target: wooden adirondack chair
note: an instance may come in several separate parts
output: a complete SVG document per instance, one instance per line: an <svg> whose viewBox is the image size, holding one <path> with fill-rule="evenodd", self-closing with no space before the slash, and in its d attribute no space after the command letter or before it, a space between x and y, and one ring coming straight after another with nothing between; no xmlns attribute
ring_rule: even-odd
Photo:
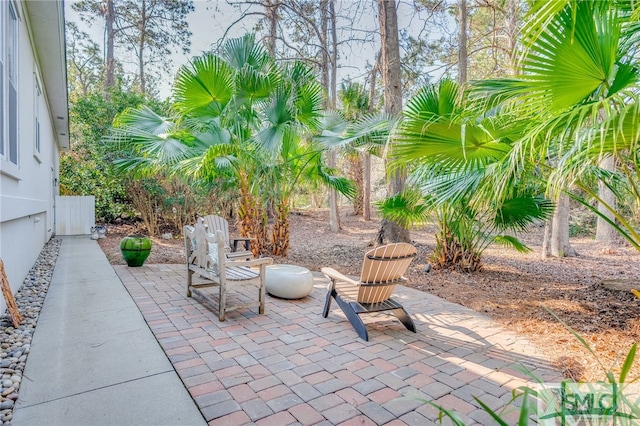
<svg viewBox="0 0 640 426"><path fill-rule="evenodd" d="M250 258L253 256L250 251L250 243L253 238L236 238L230 239L229 224L225 218L217 215L208 215L203 217L205 223L208 227L209 232L213 233L217 230L222 231L224 238L225 248L228 253L232 253L228 257L237 258L242 258L240 257ZM241 247L238 246L242 243Z"/></svg>
<svg viewBox="0 0 640 426"><path fill-rule="evenodd" d="M198 218L195 227L185 226L184 231L187 262L187 296L190 297L197 288L219 286L218 305L219 321L224 321L227 312L241 308L259 307L259 313L263 315L265 307L265 296L266 290L265 281L266 266L274 261L270 258L263 258L251 260L237 259L229 259L225 250L225 240L223 232L218 230L213 234L209 232L203 218ZM243 304L229 305L227 301L227 292L240 285L249 285L258 288L258 300ZM192 281L194 273L205 278L208 282L196 284ZM205 294L199 292L200 296L209 299Z"/></svg>
<svg viewBox="0 0 640 426"><path fill-rule="evenodd" d="M322 268L323 273L330 281L323 312L323 317L327 318L331 304L331 298L334 298L358 334L363 340L368 341L368 333L360 315L370 313L389 311L395 315L409 331L416 332L415 324L401 304L391 298L393 290L397 284L405 281L403 275L418 251L413 245L405 243L395 243L378 247L367 252L364 257L361 274L359 280L352 279L331 268Z"/></svg>

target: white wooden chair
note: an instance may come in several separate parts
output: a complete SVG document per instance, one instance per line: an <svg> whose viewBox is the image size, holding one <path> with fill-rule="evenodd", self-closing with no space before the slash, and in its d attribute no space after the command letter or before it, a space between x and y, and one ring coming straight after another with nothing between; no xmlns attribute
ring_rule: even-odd
<svg viewBox="0 0 640 426"><path fill-rule="evenodd" d="M197 288L219 286L218 305L219 320L224 322L226 313L241 308L259 307L259 314L264 314L266 289L265 284L266 266L274 261L270 258L263 258L251 260L237 259L238 260L229 259L225 250L225 240L223 232L218 230L213 234L209 232L203 218L198 218L197 222L194 227L185 226L184 231L187 262L187 296L190 297ZM258 291L258 300L247 303L232 305L227 304L227 292L240 285L247 285L256 287ZM207 282L195 284L193 280L194 273L207 280ZM209 299L204 293L198 292L200 296Z"/></svg>
<svg viewBox="0 0 640 426"><path fill-rule="evenodd" d="M368 333L360 315L370 313L389 311L395 315L409 331L416 332L415 324L401 304L391 298L393 290L397 284L406 281L403 275L418 251L413 245L405 243L395 243L378 247L367 252L364 257L361 274L358 280L346 276L331 268L322 268L323 274L330 280L322 317L327 317L331 306L331 298L334 298L362 340L368 341Z"/></svg>
<svg viewBox="0 0 640 426"><path fill-rule="evenodd" d="M213 233L217 230L222 231L225 245L225 249L231 258L249 258L253 257L250 251L250 243L254 238L236 238L230 239L229 224L225 218L217 215L207 215L203 217L204 222L208 227L209 232ZM242 247L238 246L242 243Z"/></svg>

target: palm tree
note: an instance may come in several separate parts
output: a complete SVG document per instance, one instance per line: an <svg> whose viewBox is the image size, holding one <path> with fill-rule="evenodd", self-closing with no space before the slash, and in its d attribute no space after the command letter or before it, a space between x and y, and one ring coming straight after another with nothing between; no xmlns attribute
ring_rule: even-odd
<svg viewBox="0 0 640 426"><path fill-rule="evenodd" d="M163 118L144 106L120 116L109 139L130 144L137 154L119 161L122 167L152 172L160 168L202 179L222 178L234 183L239 192L238 209L241 235L255 238L252 248L254 254L286 255L288 248L288 215L292 192L300 179L317 179L350 196L354 191L348 180L334 176L321 163L321 147L311 141L310 135L319 127L322 103L322 89L307 66L299 63L283 66L276 63L250 34L242 38L229 40L223 47L220 56L208 54L195 58L179 71L174 88L174 117ZM268 232L268 206L274 206L276 214L273 232Z"/></svg>
<svg viewBox="0 0 640 426"><path fill-rule="evenodd" d="M479 106L468 100L453 80L443 80L436 86L426 86L410 99L403 113L403 120L392 137L393 158L398 162L412 170L408 182L413 189L383 202L380 206L384 216L402 224L425 222L429 218L435 218L440 230L436 238L437 246L431 260L435 268L453 268L469 273L482 269L482 252L492 243L501 243L525 252L529 249L511 235L502 234L506 230L521 231L534 221L547 217L552 212L552 204L538 193L538 187L531 181L513 182L507 191L489 196L492 173L509 154L519 129L507 115L497 115L482 111Z"/></svg>
<svg viewBox="0 0 640 426"><path fill-rule="evenodd" d="M590 187L589 180L600 181L614 190L613 178L624 181L631 194L640 202L636 185L639 174L636 157L639 130L638 97L640 86L640 68L638 64L639 19L640 13L631 2L571 0L550 2L533 3L523 41L525 49L515 78L490 80L476 83L476 96L487 99L490 106L498 105L527 123L523 136L515 145L502 173L496 174L494 182L500 191L518 175L524 164L530 162L549 168L548 159L555 159L556 163L549 174L548 191L555 194L574 185L587 192L617 218L618 224L606 218L626 238L640 250L640 238L633 228L613 205L605 203ZM598 166L611 156L622 166L622 172L611 172ZM592 207L585 200L581 200L588 207Z"/></svg>

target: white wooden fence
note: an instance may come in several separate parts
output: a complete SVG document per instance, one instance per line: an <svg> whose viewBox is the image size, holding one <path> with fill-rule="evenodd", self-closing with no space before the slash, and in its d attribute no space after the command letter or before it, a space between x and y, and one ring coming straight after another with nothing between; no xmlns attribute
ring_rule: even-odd
<svg viewBox="0 0 640 426"><path fill-rule="evenodd" d="M91 233L91 229L95 224L95 196L56 196L55 217L55 229L56 235L87 235Z"/></svg>

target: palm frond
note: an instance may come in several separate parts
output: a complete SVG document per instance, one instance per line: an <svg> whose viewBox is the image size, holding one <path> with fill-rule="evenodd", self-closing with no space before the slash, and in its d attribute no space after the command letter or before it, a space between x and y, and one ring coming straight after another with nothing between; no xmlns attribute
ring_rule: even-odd
<svg viewBox="0 0 640 426"><path fill-rule="evenodd" d="M550 200L538 195L524 195L503 200L495 211L495 214L493 222L497 229L512 229L520 231L525 231L529 226L537 221L544 221L552 216L554 209L554 205Z"/></svg>
<svg viewBox="0 0 640 426"><path fill-rule="evenodd" d="M118 115L114 121L114 127L121 127L134 126L141 131L147 132L153 134L162 134L169 133L171 129L175 126L174 122L157 114L147 106L143 105L136 109L130 108Z"/></svg>
<svg viewBox="0 0 640 426"><path fill-rule="evenodd" d="M438 118L447 118L452 119L459 111L459 93L457 84L453 81L448 79L440 80L439 85L428 85L423 87L407 104L403 112L404 116L409 119L414 119L422 121L429 121L431 117Z"/></svg>
<svg viewBox="0 0 640 426"><path fill-rule="evenodd" d="M334 175L335 171L326 167L320 166L316 168L315 175L327 186L334 189L350 199L354 198L357 194L357 189L352 181L346 178Z"/></svg>
<svg viewBox="0 0 640 426"><path fill-rule="evenodd" d="M203 116L219 116L234 94L234 80L235 72L229 65L220 58L211 54L207 54L202 56L194 58L191 62L180 69L177 76L173 92L176 103L176 107L184 113Z"/></svg>
<svg viewBox="0 0 640 426"><path fill-rule="evenodd" d="M268 98L274 88L273 80L270 74L248 67L237 70L235 82L236 91L235 96L237 102L243 103Z"/></svg>
<svg viewBox="0 0 640 426"><path fill-rule="evenodd" d="M138 109L131 109L122 114L116 122L117 127L113 127L108 135L103 139L107 142L117 143L129 151L128 157L135 158L148 158L148 161L137 161L136 169L158 165L170 167L202 150L202 144L190 133L188 128L184 128L169 120L160 116L145 106ZM126 167L131 168L136 161L129 162L125 159L120 164L128 163Z"/></svg>
<svg viewBox="0 0 640 426"><path fill-rule="evenodd" d="M412 185L419 188L423 194L428 194L433 197L434 203L457 203L470 198L470 196L476 193L483 182L485 177L485 168L481 168L475 169L467 168L463 171L453 171L438 164L421 164L415 168L409 176L407 182Z"/></svg>
<svg viewBox="0 0 640 426"><path fill-rule="evenodd" d="M532 249L513 236L507 235L497 235L493 237L493 243L499 245L506 247L512 248L516 250L521 253L528 253L532 251Z"/></svg>
<svg viewBox="0 0 640 426"><path fill-rule="evenodd" d="M388 114L380 113L365 114L353 123L346 120L337 112L330 112L325 112L323 120L323 132L314 139L327 148L332 148L337 147L344 148L348 146L359 147L382 147L387 143L389 134L395 122L394 118Z"/></svg>
<svg viewBox="0 0 640 426"><path fill-rule="evenodd" d="M295 116L297 120L313 131L319 129L321 126L322 107L324 98L324 89L317 81L312 80L297 88L296 94L294 102Z"/></svg>
<svg viewBox="0 0 640 426"><path fill-rule="evenodd" d="M430 202L418 191L408 188L400 193L375 203L383 218L390 220L406 228L426 223L431 216L434 204Z"/></svg>
<svg viewBox="0 0 640 426"><path fill-rule="evenodd" d="M254 34L247 34L240 38L229 39L222 47L222 55L231 66L238 70L248 67L255 69L262 69L270 60L266 49L257 42Z"/></svg>
<svg viewBox="0 0 640 426"><path fill-rule="evenodd" d="M282 147L286 135L290 126L286 124L281 124L279 125L270 126L261 130L254 135L253 139L260 149L264 150L269 153L269 156L273 158L277 156Z"/></svg>

